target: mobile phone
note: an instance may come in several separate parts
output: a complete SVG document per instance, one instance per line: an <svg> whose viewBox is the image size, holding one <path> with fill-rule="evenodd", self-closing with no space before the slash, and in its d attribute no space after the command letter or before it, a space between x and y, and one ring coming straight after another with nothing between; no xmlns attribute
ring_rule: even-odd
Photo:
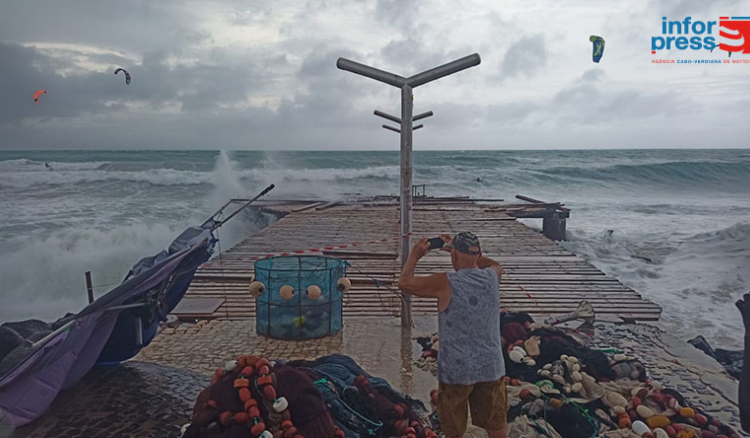
<svg viewBox="0 0 750 438"><path fill-rule="evenodd" d="M441 237L437 237L428 239L430 245L429 249L436 249L441 248L443 247L445 243Z"/></svg>

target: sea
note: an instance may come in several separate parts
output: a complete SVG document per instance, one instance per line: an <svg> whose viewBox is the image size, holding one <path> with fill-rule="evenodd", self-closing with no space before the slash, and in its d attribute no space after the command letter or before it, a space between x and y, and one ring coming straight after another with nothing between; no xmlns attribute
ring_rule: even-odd
<svg viewBox="0 0 750 438"><path fill-rule="evenodd" d="M201 223L231 197L250 197L272 183L276 185L269 198L342 200L371 195L397 194L399 185L399 155L397 151L278 152L272 151L143 151L0 151L0 322L33 318L51 320L80 309L87 303L84 271L91 271L97 297L120 282L137 259L159 252L184 228ZM572 210L564 246L663 307L662 327L686 339L703 334L715 347L742 348L742 323L734 302L750 289L750 150L516 150L512 151L414 151L414 184L425 184L427 195L514 199L517 193L546 201L561 201ZM218 233L223 251L270 221L266 214L243 215ZM530 226L541 228L541 220L528 220Z"/></svg>

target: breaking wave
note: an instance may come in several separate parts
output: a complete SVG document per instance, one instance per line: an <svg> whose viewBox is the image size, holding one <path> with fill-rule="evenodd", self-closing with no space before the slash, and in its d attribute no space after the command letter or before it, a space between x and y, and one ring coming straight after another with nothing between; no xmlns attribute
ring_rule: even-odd
<svg viewBox="0 0 750 438"><path fill-rule="evenodd" d="M742 322L734 302L750 289L750 222L742 222L714 231L697 233L685 236L675 233L670 236L642 234L592 233L577 231L570 233L570 240L563 245L584 257L597 266L663 307L662 323L675 333L683 333L686 338L701 334L711 339L719 345L731 348L742 348L741 335Z"/></svg>

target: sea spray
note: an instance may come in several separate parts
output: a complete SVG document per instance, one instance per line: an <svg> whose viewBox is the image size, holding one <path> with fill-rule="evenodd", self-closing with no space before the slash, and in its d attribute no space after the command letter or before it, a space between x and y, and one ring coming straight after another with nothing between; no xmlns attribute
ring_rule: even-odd
<svg viewBox="0 0 750 438"><path fill-rule="evenodd" d="M90 228L74 229L62 229L45 235L19 236L0 241L0 288L3 304L0 308L0 322L28 318L55 320L67 312L77 312L87 304L84 271L91 271L95 288L95 296L101 296L121 282L133 264L143 257L155 254L165 248L181 230L183 226L158 224L147 226L141 222L106 230Z"/></svg>
<svg viewBox="0 0 750 438"><path fill-rule="evenodd" d="M218 154L211 178L214 187L207 198L206 211L210 211L206 216L215 212L231 199L248 199L254 197L263 187L256 183L244 184L241 180L241 173L240 164L233 159L231 152L223 150ZM272 219L261 212L255 207L251 207L235 217L216 232L220 240L219 248L223 251L227 250L246 237L267 225ZM226 217L242 205L241 203L236 203L226 208L222 217Z"/></svg>

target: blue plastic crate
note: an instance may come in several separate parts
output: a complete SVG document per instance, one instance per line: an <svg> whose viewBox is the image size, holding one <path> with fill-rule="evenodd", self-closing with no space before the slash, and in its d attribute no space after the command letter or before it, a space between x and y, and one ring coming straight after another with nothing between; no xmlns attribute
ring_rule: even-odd
<svg viewBox="0 0 750 438"><path fill-rule="evenodd" d="M337 287L338 280L346 275L346 261L334 258L318 256L280 256L257 261L255 265L255 279L265 285L265 291L256 301L256 330L258 334L280 339L307 339L323 337L338 332L342 327L342 294ZM289 299L283 299L280 294L280 289L287 284L294 289L294 295ZM308 287L315 285L320 288L321 294L318 299L310 299L307 293Z"/></svg>

